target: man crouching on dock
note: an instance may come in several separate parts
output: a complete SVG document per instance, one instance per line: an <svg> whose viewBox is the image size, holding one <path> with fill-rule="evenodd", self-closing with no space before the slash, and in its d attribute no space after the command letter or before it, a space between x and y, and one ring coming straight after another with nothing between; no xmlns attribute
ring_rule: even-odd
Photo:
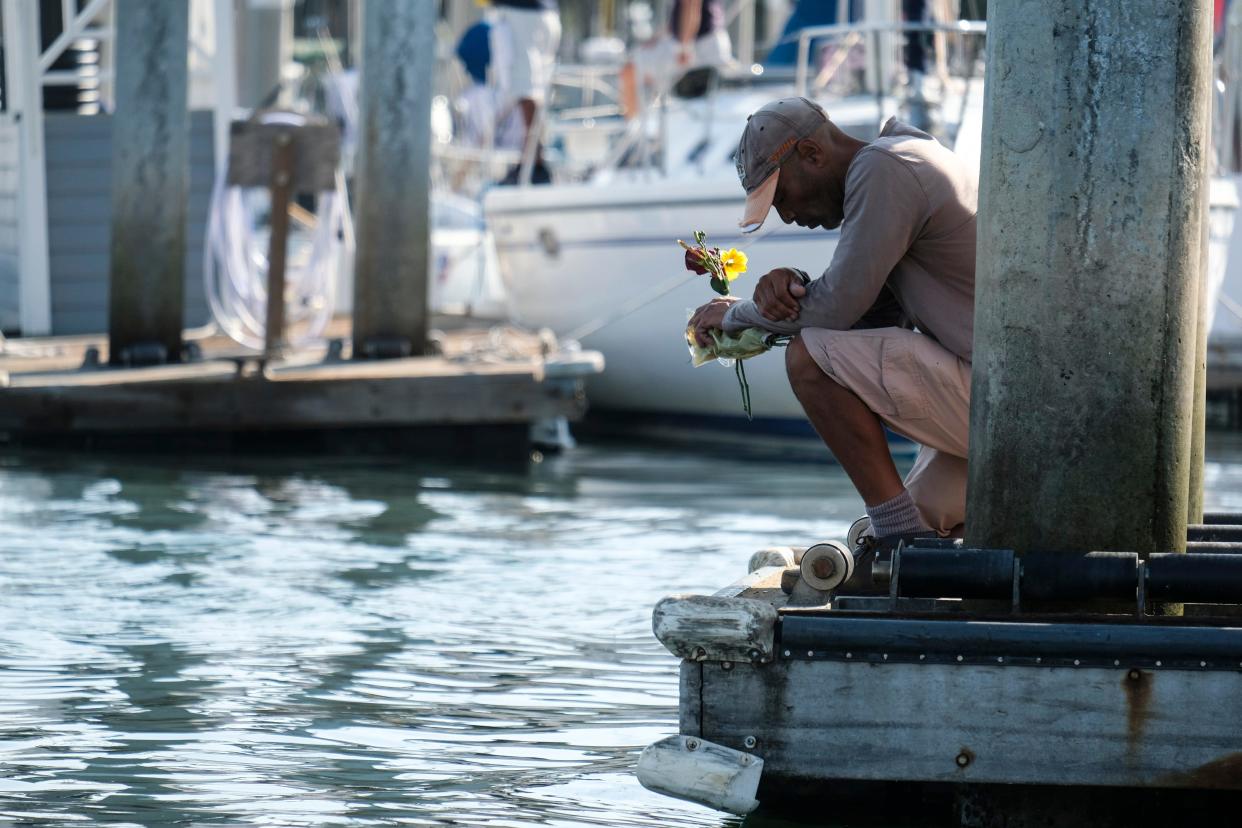
<svg viewBox="0 0 1242 828"><path fill-rule="evenodd" d="M936 530L941 535L960 533L965 516L976 243L977 176L955 155L929 135L891 118L871 144L843 133L813 101L788 97L766 105L749 117L738 148L737 169L748 198L741 226L749 233L759 228L773 206L784 223L841 232L830 265L818 279L792 268L773 269L758 281L751 302L721 297L699 308L690 321L704 346L712 329L735 333L753 327L796 336L787 347L786 364L791 386L817 432L845 470L861 496L877 538ZM890 455L882 424L922 445L917 459L903 482Z"/></svg>

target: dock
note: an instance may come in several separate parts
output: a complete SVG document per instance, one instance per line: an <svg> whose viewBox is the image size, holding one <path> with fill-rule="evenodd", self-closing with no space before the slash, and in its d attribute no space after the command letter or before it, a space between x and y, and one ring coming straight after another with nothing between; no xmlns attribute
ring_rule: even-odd
<svg viewBox="0 0 1242 828"><path fill-rule="evenodd" d="M1189 529L1188 552L1146 556L1104 552L1056 562L1016 556L1012 551L964 548L961 541L922 540L890 547L870 541L760 550L750 559L750 574L713 595L669 596L653 613L654 635L681 661L679 733L649 746L638 763L639 780L653 790L741 814L762 805L777 811L826 811L843 820L920 817L937 825L1147 825L1155 812L1182 821L1204 809L1242 802L1242 515L1211 515ZM1172 603L1181 604L1181 617L1161 614ZM1108 613L1090 604L1112 600Z"/></svg>
<svg viewBox="0 0 1242 828"><path fill-rule="evenodd" d="M350 360L347 320L341 321L321 347L301 349L275 361L216 336L188 340L192 360L141 367L110 366L107 335L11 339L0 354L0 439L11 445L61 445L127 448L281 448L318 450L333 445L349 451L360 447L459 457L526 456L530 449L532 424L578 420L587 409L583 381L604 368L598 353L564 350L551 338L510 326L462 328L435 333L432 355L378 360Z"/></svg>
<svg viewBox="0 0 1242 828"><path fill-rule="evenodd" d="M673 595L653 609L654 636L681 661L679 732L645 748L637 776L650 789L734 813L795 810L838 824L929 824L991 828L1211 824L1242 806L1242 516L1204 511L1204 437L1208 387L1223 382L1222 360L1209 380L1205 239L1213 78L1210 4L1186 0L1131 0L1093 4L989 3L986 83L979 183L968 470L962 523L947 532L873 538L861 520L846 539L764 550L752 557L749 576L712 595Z"/></svg>
<svg viewBox="0 0 1242 828"><path fill-rule="evenodd" d="M432 3L368 3L361 49L369 55L359 83L359 163L350 167L341 151L341 125L295 111L258 108L236 121L231 12L219 3L218 78L213 159L217 194L267 191L267 220L231 214L220 200L208 215L203 269L214 329L234 339L186 329L190 100L190 13L187 4L140 0L112 9L112 114L110 142L106 328L95 336L60 337L53 323L42 159L41 89L46 67L101 15L102 1L76 13L64 5L61 34L49 50L18 50L9 56L4 108L16 113L6 146L22 153L16 207L18 249L7 263L21 289L16 338L0 340L0 443L173 451L188 449L401 452L465 458L527 458L534 443L570 444L566 424L585 412L584 379L604 368L599 354L563 348L551 335L508 326L472 328L433 318L431 307L431 109L435 56L435 11ZM35 32L42 24L21 4L7 4L5 27ZM319 229L309 255L298 255L290 225L295 221ZM350 299L342 300L337 247L352 254ZM218 286L225 278L236 289L225 302ZM345 314L330 324L334 307Z"/></svg>

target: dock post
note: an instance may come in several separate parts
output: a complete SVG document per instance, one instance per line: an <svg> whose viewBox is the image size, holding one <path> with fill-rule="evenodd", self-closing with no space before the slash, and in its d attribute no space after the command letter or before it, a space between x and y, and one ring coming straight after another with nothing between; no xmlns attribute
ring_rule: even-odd
<svg viewBox="0 0 1242 828"><path fill-rule="evenodd" d="M270 227L264 345L264 358L270 361L280 357L284 348L285 330L285 276L289 222L288 211L294 184L294 140L292 132L283 130L276 133L272 155Z"/></svg>
<svg viewBox="0 0 1242 828"><path fill-rule="evenodd" d="M356 358L417 355L426 351L430 252L430 113L436 49L435 32L438 4L432 0L367 0L364 7L359 149L357 173L357 243L353 321L353 353Z"/></svg>
<svg viewBox="0 0 1242 828"><path fill-rule="evenodd" d="M989 6L989 63L982 146L967 546L1032 551L1128 550L1143 553L1185 550L1189 492L1202 236L1208 155L1212 5L1201 0L1053 0L1048 3L996 3Z"/></svg>
<svg viewBox="0 0 1242 828"><path fill-rule="evenodd" d="M109 359L112 364L147 364L180 359L182 332L188 186L188 114L187 110L188 0L117 0L115 11L115 113L112 119L112 213L109 315Z"/></svg>

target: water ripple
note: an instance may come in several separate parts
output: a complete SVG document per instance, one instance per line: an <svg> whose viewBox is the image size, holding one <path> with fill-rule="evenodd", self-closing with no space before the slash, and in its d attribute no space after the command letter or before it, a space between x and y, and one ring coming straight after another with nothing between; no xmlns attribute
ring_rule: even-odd
<svg viewBox="0 0 1242 828"><path fill-rule="evenodd" d="M252 460L137 462L23 454L0 462L0 749L0 819L29 823L512 826L738 826L740 821L644 791L631 773L639 750L676 729L677 663L650 636L650 608L665 593L714 590L743 574L748 555L758 547L840 536L861 506L839 470L811 464L784 465L651 451L586 448L524 471L508 472L391 462ZM1242 507L1242 450L1217 448L1207 471L1211 507Z"/></svg>

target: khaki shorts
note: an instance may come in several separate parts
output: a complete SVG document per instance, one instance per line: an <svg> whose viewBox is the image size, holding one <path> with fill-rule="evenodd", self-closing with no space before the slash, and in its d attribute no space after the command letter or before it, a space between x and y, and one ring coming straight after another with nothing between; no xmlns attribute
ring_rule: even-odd
<svg viewBox="0 0 1242 828"><path fill-rule="evenodd" d="M827 375L859 397L891 430L920 444L921 449L904 482L927 524L944 534L960 530L965 518L971 366L926 335L897 327L847 331L804 329L799 333L812 358Z"/></svg>

